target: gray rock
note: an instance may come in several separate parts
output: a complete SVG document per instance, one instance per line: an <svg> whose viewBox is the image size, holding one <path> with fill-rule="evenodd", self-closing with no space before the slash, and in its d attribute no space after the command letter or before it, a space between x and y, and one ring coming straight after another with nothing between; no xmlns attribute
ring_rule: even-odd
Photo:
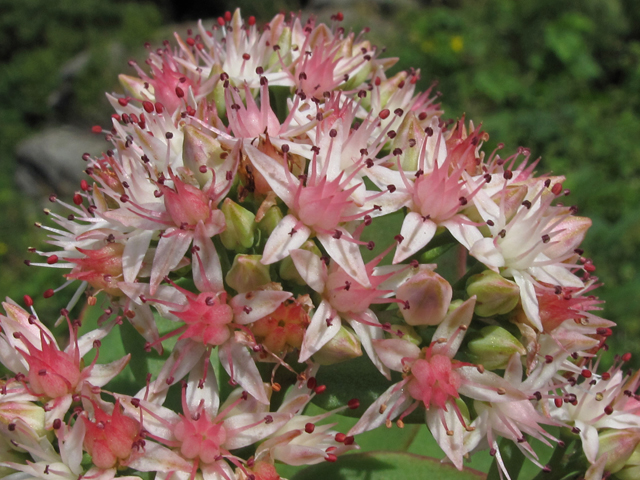
<svg viewBox="0 0 640 480"><path fill-rule="evenodd" d="M49 128L22 141L16 149L16 157L18 162L15 179L17 187L24 193L34 198L43 198L54 192L69 202L74 192L78 190L80 179L87 178L84 172L86 164L82 159L83 153L89 153L95 156L108 149L110 144L105 141L102 135L93 134L88 130L67 126Z"/></svg>

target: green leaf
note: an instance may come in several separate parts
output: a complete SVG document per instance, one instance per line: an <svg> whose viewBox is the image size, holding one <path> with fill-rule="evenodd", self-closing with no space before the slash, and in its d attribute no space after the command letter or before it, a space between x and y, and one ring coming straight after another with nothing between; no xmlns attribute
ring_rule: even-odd
<svg viewBox="0 0 640 480"><path fill-rule="evenodd" d="M319 478L328 478L335 480L423 480L427 478L431 480L477 480L486 478L483 473L470 469L459 471L452 465L442 463L438 460L429 457L401 452L368 452L342 456L336 463L323 463L306 468L293 476L291 480L315 480Z"/></svg>

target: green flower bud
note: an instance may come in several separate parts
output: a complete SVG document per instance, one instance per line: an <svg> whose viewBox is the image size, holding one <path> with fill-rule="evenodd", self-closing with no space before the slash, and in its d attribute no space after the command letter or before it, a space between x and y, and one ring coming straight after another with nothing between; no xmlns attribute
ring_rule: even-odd
<svg viewBox="0 0 640 480"><path fill-rule="evenodd" d="M262 257L261 255L244 255L240 254L235 257L231 268L225 278L227 284L240 293L244 293L255 290L261 286L271 282L268 266L262 264L260 261Z"/></svg>
<svg viewBox="0 0 640 480"><path fill-rule="evenodd" d="M149 90L145 88L145 81L139 78L129 76L121 73L118 77L121 86L135 98L142 101L148 99ZM153 88L150 85L149 88Z"/></svg>
<svg viewBox="0 0 640 480"><path fill-rule="evenodd" d="M481 337L471 340L468 345L469 351L474 363L482 364L487 369L491 370L505 368L510 357L515 353L525 356L527 352L523 345L510 333L504 328L497 326L488 326L481 329Z"/></svg>
<svg viewBox="0 0 640 480"><path fill-rule="evenodd" d="M37 436L45 436L47 432L45 428L45 412L43 408L29 402L12 401L0 402L0 424L8 425L19 419L30 427ZM0 383L5 383L1 381Z"/></svg>
<svg viewBox="0 0 640 480"><path fill-rule="evenodd" d="M271 206L267 211L263 217L258 224L258 227L263 234L264 238L268 238L280 221L284 217L280 208L276 206Z"/></svg>
<svg viewBox="0 0 640 480"><path fill-rule="evenodd" d="M410 325L439 325L446 315L452 298L452 287L443 277L430 270L425 270L414 275L397 289L396 298L407 303L407 308L401 308L400 311L405 321Z"/></svg>
<svg viewBox="0 0 640 480"><path fill-rule="evenodd" d="M358 357L362 355L361 345L357 337L343 326L342 326L336 335L317 352L313 356L313 361L321 365L329 365L338 363Z"/></svg>
<svg viewBox="0 0 640 480"><path fill-rule="evenodd" d="M475 309L475 313L482 317L486 317L508 313L516 307L520 298L520 294L519 287L513 282L506 279L499 274L490 270L487 270L479 274L470 277L467 282L466 291L469 296L475 295L477 298Z"/></svg>
<svg viewBox="0 0 640 480"><path fill-rule="evenodd" d="M400 162L401 166L404 171L413 171L418 170L418 160L422 144L426 136L425 132L414 112L410 111L406 115L402 123L397 130L396 135L391 142L390 150L393 151L396 147L401 148L403 152L400 158ZM393 164L392 168L396 169L397 165Z"/></svg>
<svg viewBox="0 0 640 480"><path fill-rule="evenodd" d="M607 429L600 432L598 437L599 443L598 456L607 455L605 470L611 473L615 473L621 470L626 464L640 443L640 432L636 429L629 429L625 430L619 429Z"/></svg>
<svg viewBox="0 0 640 480"><path fill-rule="evenodd" d="M255 215L230 199L226 197L220 209L225 216L226 228L220 235L220 239L225 247L230 250L244 251L252 246L254 242L255 222Z"/></svg>
<svg viewBox="0 0 640 480"><path fill-rule="evenodd" d="M198 129L190 125L186 125L183 129L184 138L183 145L183 157L185 165L192 173L202 188L213 176L211 168L215 168L224 162L221 154L226 153L218 140L209 134L204 133ZM209 167L204 173L199 170L201 166Z"/></svg>

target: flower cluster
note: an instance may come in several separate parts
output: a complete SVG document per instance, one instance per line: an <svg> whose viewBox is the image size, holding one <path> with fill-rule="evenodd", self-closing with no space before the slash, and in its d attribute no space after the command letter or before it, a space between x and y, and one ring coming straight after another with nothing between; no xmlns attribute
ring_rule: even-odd
<svg viewBox="0 0 640 480"><path fill-rule="evenodd" d="M544 469L529 439L566 446L567 440L544 428L559 427L582 441L588 479L607 472L634 479L640 466L640 418L635 393L640 377L622 374L624 355L608 373L596 374L597 356L614 324L595 315L601 304L590 292L597 286L593 265L578 248L591 222L564 204L563 176L537 175L527 148L507 156L482 150L488 135L471 121L445 122L435 94L415 91L420 71L385 72L395 63L361 35L346 32L337 13L329 26L281 14L260 28L236 10L170 44L150 51L145 67L130 63L138 76L120 75L125 94L107 96L115 111L109 127L93 127L113 145L101 156L84 155L87 176L70 204L50 197L68 213L46 212L57 226L38 225L49 232L50 251L32 251L45 260L28 264L66 269L64 286L44 292L46 299L69 283L78 286L72 301L62 312L69 329L69 345L62 351L25 296L28 311L8 300L0 324L0 361L14 374L2 382L0 401L0 466L10 478L136 478L137 472L155 472L155 478L278 480L277 462L305 466L329 460L357 447L354 436L381 426L402 426L419 412L448 459L460 470L469 453L489 448L505 478L510 478L498 444L504 438ZM304 415L305 406L328 387L316 381L322 370L364 354L386 384L373 404L360 408L358 398L322 415ZM129 321L144 340L149 355L163 355L163 367L131 396L108 388L128 364L129 356L108 364L98 363L101 340L125 323ZM79 336L80 322L69 315L85 295L87 304L104 310L97 328ZM336 432L324 419L349 408L360 418L349 432ZM170 399L180 398L177 412Z"/></svg>

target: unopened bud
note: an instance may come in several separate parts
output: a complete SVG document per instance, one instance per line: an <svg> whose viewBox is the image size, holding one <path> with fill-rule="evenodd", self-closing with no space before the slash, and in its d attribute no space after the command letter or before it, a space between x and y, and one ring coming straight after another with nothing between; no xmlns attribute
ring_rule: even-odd
<svg viewBox="0 0 640 480"><path fill-rule="evenodd" d="M149 92L145 87L145 83L142 79L122 74L121 73L118 77L119 81L122 86L130 95L138 100L146 100ZM150 85L149 88L153 88Z"/></svg>
<svg viewBox="0 0 640 480"><path fill-rule="evenodd" d="M284 217L280 208L276 206L271 206L266 212L263 217L258 224L258 227L263 234L264 238L268 238L271 234L280 221Z"/></svg>
<svg viewBox="0 0 640 480"><path fill-rule="evenodd" d="M224 152L219 141L210 134L206 134L191 125L186 125L183 129L184 136L183 147L183 158L185 166L191 171L202 188L213 176L212 169L222 164L225 161L220 157ZM208 168L203 172L199 169L203 166Z"/></svg>
<svg viewBox="0 0 640 480"><path fill-rule="evenodd" d="M396 298L404 302L409 307L400 309L401 314L409 325L439 325L446 315L452 298L452 287L444 278L432 271L426 270L416 274L400 286L397 290Z"/></svg>
<svg viewBox="0 0 640 480"><path fill-rule="evenodd" d="M640 432L636 429L608 429L600 432L598 437L599 443L598 456L607 455L605 470L611 473L615 473L623 469L634 453L640 442Z"/></svg>
<svg viewBox="0 0 640 480"><path fill-rule="evenodd" d="M255 221L255 215L230 199L226 197L220 209L225 216L226 228L220 235L220 239L225 247L230 250L243 251L251 247L254 243Z"/></svg>
<svg viewBox="0 0 640 480"><path fill-rule="evenodd" d="M240 293L244 293L255 290L259 287L270 282L269 267L260 262L262 255L246 255L238 254L234 259L233 264L225 278L228 285Z"/></svg>
<svg viewBox="0 0 640 480"><path fill-rule="evenodd" d="M362 355L361 345L357 337L344 327L341 327L337 334L317 352L313 356L313 361L321 365L329 365L338 363L358 357Z"/></svg>
<svg viewBox="0 0 640 480"><path fill-rule="evenodd" d="M501 368L505 368L511 356L515 353L522 355L526 355L527 351L519 341L510 333L504 328L497 326L489 326L482 328L480 332L481 336L470 341L468 346L473 363L482 364L486 369L491 370Z"/></svg>
<svg viewBox="0 0 640 480"><path fill-rule="evenodd" d="M398 148L402 149L402 154L400 157L400 165L404 171L414 171L418 170L418 160L422 145L426 135L423 127L420 123L414 112L410 111L406 115L403 121L397 130L397 135L390 143L390 152ZM397 168L395 162L392 168Z"/></svg>
<svg viewBox="0 0 640 480"><path fill-rule="evenodd" d="M42 407L26 402L5 401L0 403L0 424L7 425L14 423L18 419L27 424L33 431L36 435L43 436L46 434L45 425L45 412Z"/></svg>
<svg viewBox="0 0 640 480"><path fill-rule="evenodd" d="M469 296L475 295L477 298L475 309L475 313L482 317L505 314L514 309L517 305L520 298L520 294L519 287L513 282L504 278L499 274L490 270L487 270L479 274L471 276L468 280L466 289Z"/></svg>

